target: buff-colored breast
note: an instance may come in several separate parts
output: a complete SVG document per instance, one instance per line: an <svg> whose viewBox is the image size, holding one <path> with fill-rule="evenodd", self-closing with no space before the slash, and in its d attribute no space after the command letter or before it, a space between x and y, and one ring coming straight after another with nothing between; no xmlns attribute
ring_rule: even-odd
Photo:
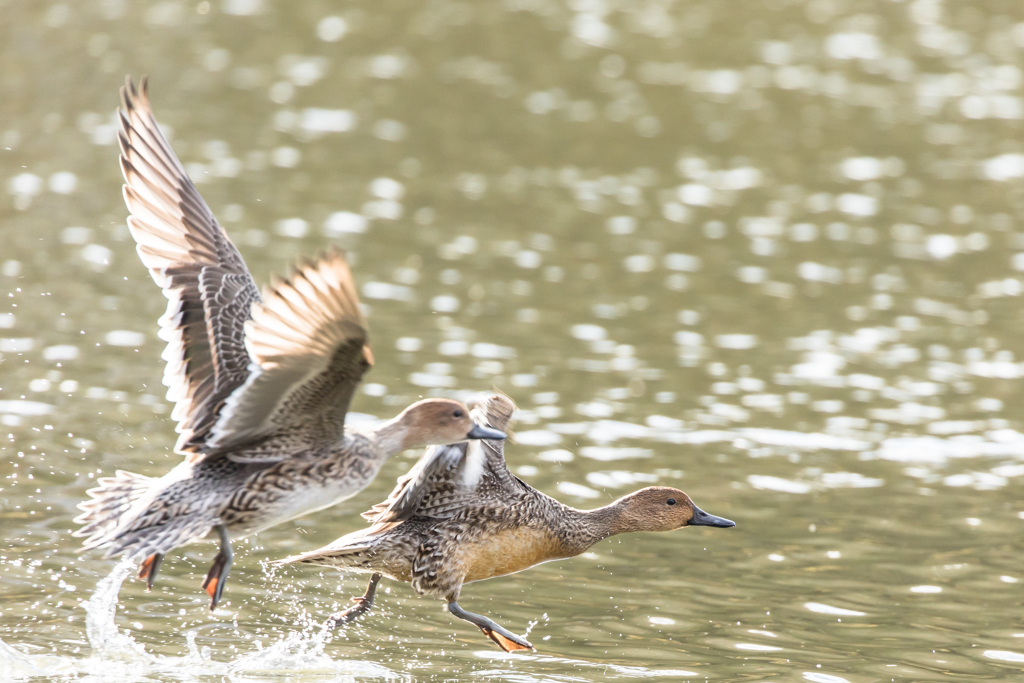
<svg viewBox="0 0 1024 683"><path fill-rule="evenodd" d="M509 574L521 571L542 562L566 557L557 539L549 532L543 530L528 528L519 528L503 531L476 542L467 544L459 549L459 564L467 568L464 582L472 582Z"/></svg>

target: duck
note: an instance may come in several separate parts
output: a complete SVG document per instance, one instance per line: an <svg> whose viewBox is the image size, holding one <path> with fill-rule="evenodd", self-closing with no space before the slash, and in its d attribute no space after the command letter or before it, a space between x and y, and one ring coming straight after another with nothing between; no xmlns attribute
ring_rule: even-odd
<svg viewBox="0 0 1024 683"><path fill-rule="evenodd" d="M330 617L325 625L329 630L367 613L372 607L378 583L383 577L411 584L416 593L447 601L449 614L472 623L505 652L533 649L532 643L483 615L467 612L458 603L464 584L512 574L542 563L581 555L599 542L617 534L644 531L669 531L695 526L734 528L735 522L703 512L682 490L664 486L647 487L594 510L579 510L566 505L526 484L510 472L504 457L504 440L486 440L431 447L398 483L388 498L362 514L372 525L346 535L321 548L278 560L275 564L309 564L371 575L364 595L351 599L357 604ZM511 398L497 393L472 410L475 422L505 432L516 408Z"/></svg>
<svg viewBox="0 0 1024 683"><path fill-rule="evenodd" d="M344 253L332 249L318 259L301 261L288 277L272 282L261 294L242 257L193 184L157 124L149 102L146 78L136 90L130 76L121 90L119 145L129 228L142 261L169 302L158 335L168 343L162 356L167 364L163 378L179 435L174 449L184 459L161 478L122 471L100 479L80 507L75 536L84 537L83 549L106 549L105 558L124 554L140 561L138 576L151 589L166 553L212 535L221 544L202 586L213 610L220 602L233 558L232 541L346 500L368 486L389 456L408 449L475 439L503 439L505 433L475 424L463 402L433 397L413 403L393 418L371 427L346 425L346 415L359 384L374 362L354 280Z"/></svg>

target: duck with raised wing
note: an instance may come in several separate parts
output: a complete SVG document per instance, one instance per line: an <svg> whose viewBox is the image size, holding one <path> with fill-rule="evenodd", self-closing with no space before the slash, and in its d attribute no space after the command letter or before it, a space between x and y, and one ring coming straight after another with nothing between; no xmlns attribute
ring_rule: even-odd
<svg viewBox="0 0 1024 683"><path fill-rule="evenodd" d="M539 492L512 475L505 462L503 441L479 441L430 448L407 475L403 476L389 498L362 515L373 523L366 529L351 533L320 549L283 559L277 564L304 563L372 574L365 595L352 600L358 604L330 618L328 626L347 622L370 610L377 585L382 577L410 583L418 593L446 600L450 614L475 624L504 651L531 649L532 644L486 617L466 611L458 603L463 584L518 572L543 562L577 556L601 540L617 534L639 531L669 531L690 526L733 527L735 522L703 512L682 490L666 487L647 487L596 510L577 510ZM515 408L511 399L498 394L472 411L475 420L491 429L506 430Z"/></svg>
<svg viewBox="0 0 1024 683"><path fill-rule="evenodd" d="M289 278L259 292L241 256L192 183L156 123L148 101L145 78L137 91L129 79L122 91L120 149L129 227L142 261L169 301L166 313L160 320L160 337L166 341L164 382L180 435L175 448L186 459L163 477L153 478L123 471L99 480L75 521L84 526L74 534L86 537L84 548L105 548L107 557L124 553L143 560L138 575L151 588L165 553L216 532L221 547L203 584L214 608L220 600L233 557L230 541L342 501L366 487L389 456L409 448L483 438L503 439L504 433L475 425L462 402L431 398L411 405L395 418L369 429L346 428L345 420L353 394L373 360L353 278L344 256L333 251L316 262L303 262Z"/></svg>

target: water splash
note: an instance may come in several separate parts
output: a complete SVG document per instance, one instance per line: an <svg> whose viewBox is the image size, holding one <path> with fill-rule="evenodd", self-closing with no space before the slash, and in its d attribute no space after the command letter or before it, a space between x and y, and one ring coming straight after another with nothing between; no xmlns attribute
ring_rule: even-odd
<svg viewBox="0 0 1024 683"><path fill-rule="evenodd" d="M351 660L336 661L326 654L325 645L328 641L328 632L322 629L318 631L292 632L270 646L242 656L232 663L229 668L232 675L260 674L265 676L324 675L340 675L395 680L405 678L381 665L372 662Z"/></svg>
<svg viewBox="0 0 1024 683"><path fill-rule="evenodd" d="M35 676L45 675L45 671L33 663L31 658L4 642L0 639L0 679L7 681L18 680Z"/></svg>
<svg viewBox="0 0 1024 683"><path fill-rule="evenodd" d="M545 612L539 618L535 619L529 621L523 635L524 638L528 638L531 632L542 620L546 623L550 621L547 613Z"/></svg>
<svg viewBox="0 0 1024 683"><path fill-rule="evenodd" d="M87 638L94 651L98 654L125 656L129 659L140 656L147 657L142 645L138 643L129 635L119 632L116 623L116 609L119 591L124 581L131 572L135 564L133 560L126 558L117 564L110 574L99 581L93 595L84 605L87 613L86 620Z"/></svg>
<svg viewBox="0 0 1024 683"><path fill-rule="evenodd" d="M260 641L256 641L256 651L241 656L229 665L231 676L291 676L300 675L321 676L325 675L388 680L408 680L408 678L374 662L355 660L334 661L326 652L326 647L332 640L335 632L303 608L293 623L301 630L292 631L279 640L264 648Z"/></svg>
<svg viewBox="0 0 1024 683"><path fill-rule="evenodd" d="M348 680L409 680L406 676L374 662L344 659L336 661L325 651L332 634L305 611L295 620L298 628L264 648L257 640L255 651L243 654L230 661L215 661L210 647L197 647L197 630L184 632L186 654L180 657L155 655L146 652L144 646L117 627L116 612L120 588L134 568L134 561L123 560L105 577L99 581L93 594L83 605L86 611L86 634L92 650L86 657L27 654L0 639L0 681L22 681L40 677L66 676L101 681L121 680L135 683L160 680L204 680L212 676L229 677L233 680L278 680L283 677L328 675L333 679L341 675Z"/></svg>

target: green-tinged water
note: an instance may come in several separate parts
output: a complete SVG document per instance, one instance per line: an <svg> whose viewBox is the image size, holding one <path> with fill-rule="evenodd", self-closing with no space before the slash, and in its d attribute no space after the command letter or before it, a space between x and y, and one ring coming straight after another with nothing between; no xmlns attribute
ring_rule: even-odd
<svg viewBox="0 0 1024 683"><path fill-rule="evenodd" d="M431 680L592 681L635 679L837 683L1019 679L1024 662L1024 501L1024 281L1024 8L1014 2L838 0L393 2L0 0L0 677L104 681ZM158 476L178 461L155 324L166 303L140 263L125 224L113 114L124 75L149 73L152 104L183 162L261 282L333 244L348 249L368 314L376 363L353 406L357 419L387 418L420 396L472 397L496 386L522 407L507 458L517 476L572 506L593 507L650 483L681 487L706 511L736 520L738 527L616 537L581 557L466 587L460 603L530 637L537 652L506 656L469 625L404 585L384 582L373 615L329 636L317 624L364 589L364 578L304 567L268 568L268 561L322 545L363 525L357 514L382 499L418 454L396 456L368 489L343 504L241 541L222 609L210 615L200 586L215 546L195 545L169 555L153 593L129 578L111 622L117 561L79 553L72 517L95 478L122 469Z"/></svg>

